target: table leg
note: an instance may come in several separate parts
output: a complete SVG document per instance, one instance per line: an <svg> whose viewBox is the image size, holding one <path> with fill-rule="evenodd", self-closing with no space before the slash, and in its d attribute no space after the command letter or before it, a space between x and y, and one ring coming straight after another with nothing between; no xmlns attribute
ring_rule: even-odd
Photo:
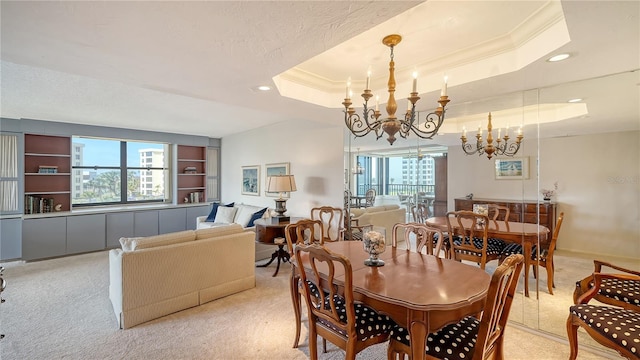
<svg viewBox="0 0 640 360"><path fill-rule="evenodd" d="M425 359L426 340L427 334L427 328L425 323L417 321L412 321L410 324L409 334L410 332L410 346L412 354L411 359Z"/></svg>
<svg viewBox="0 0 640 360"><path fill-rule="evenodd" d="M528 241L524 241L523 249L524 261L524 288L525 296L529 298L529 271L531 264L532 243Z"/></svg>
<svg viewBox="0 0 640 360"><path fill-rule="evenodd" d="M267 263L260 265L255 265L258 267L265 267L269 265L275 260L277 260L277 266L275 271L272 277L274 277L278 274L280 265L280 263L288 262L290 259L290 255L288 251L284 250L284 244L278 244L278 249L272 254L271 258Z"/></svg>

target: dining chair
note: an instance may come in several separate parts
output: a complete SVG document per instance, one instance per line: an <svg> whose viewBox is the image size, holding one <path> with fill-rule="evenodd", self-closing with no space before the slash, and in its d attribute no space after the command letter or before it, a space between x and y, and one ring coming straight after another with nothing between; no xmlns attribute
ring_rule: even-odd
<svg viewBox="0 0 640 360"><path fill-rule="evenodd" d="M393 322L388 316L379 314L371 308L354 300L352 272L351 262L344 256L333 252L318 244L300 245L295 247L295 255L297 264L305 264L304 269L300 266L300 273L303 295L307 305L309 322L309 353L312 360L317 360L317 335L346 351L345 359L355 360L356 354L369 346L385 342L389 339L389 332ZM328 268L327 276L321 277L319 268Z"/></svg>
<svg viewBox="0 0 640 360"><path fill-rule="evenodd" d="M367 190L365 194L365 203L364 207L370 207L374 206L376 195L376 190L373 188L371 188Z"/></svg>
<svg viewBox="0 0 640 360"><path fill-rule="evenodd" d="M430 217L429 208L427 204L425 203L419 203L411 206L411 211L413 216L414 222L421 223L425 223L428 218Z"/></svg>
<svg viewBox="0 0 640 360"><path fill-rule="evenodd" d="M640 326L640 311L616 306L598 305L589 304L589 301L595 298L606 283L622 283L626 281L632 281L640 284L640 276L627 274L600 273L596 272L592 274L593 286L585 293L581 295L569 309L569 314L566 325L570 348L570 360L576 359L578 351L578 338L577 331L578 327L583 328L589 336L602 345L615 350L623 356L629 359L639 359L640 348L638 330Z"/></svg>
<svg viewBox="0 0 640 360"><path fill-rule="evenodd" d="M373 224L360 225L358 219L354 219L349 216L345 215L344 219L343 240L351 240L362 241L364 237L364 233L368 231L373 231Z"/></svg>
<svg viewBox="0 0 640 360"><path fill-rule="evenodd" d="M523 255L516 254L507 258L502 264L497 267L492 276L484 308L479 319L469 315L456 323L450 324L427 336L425 352L430 358L445 359L469 359L473 360L488 359L504 359L504 333L518 281L524 262ZM411 353L409 342L409 332L404 328L397 325L391 329L390 339L387 356L389 360L403 359Z"/></svg>
<svg viewBox="0 0 640 360"><path fill-rule="evenodd" d="M564 212L561 212L557 219L553 234L551 239L546 247L541 247L538 257L537 245L532 248L532 266L534 277L538 277L538 267L541 266L545 268L547 273L547 285L549 294L553 295L553 288L555 287L554 280L554 268L553 257L564 216ZM523 254L523 248L521 244L515 243L508 243L502 251L501 258L502 259L512 254Z"/></svg>
<svg viewBox="0 0 640 360"><path fill-rule="evenodd" d="M600 283L599 290L594 294L592 298L603 303L620 307L631 310L640 311L640 281L636 280L603 278ZM578 304L578 299L584 294L594 288L594 276L591 275L575 283L576 285L573 296L574 303ZM627 275L631 275L640 276L640 272L629 269L616 265L598 260L594 260L594 273L603 273L603 268L607 267Z"/></svg>
<svg viewBox="0 0 640 360"><path fill-rule="evenodd" d="M444 239L445 239L441 230L435 227L421 223L411 222L413 223L399 223L394 225L392 232L392 239L391 243L392 247L398 247L398 232L402 231L404 235L404 240L407 251L410 251L414 240L416 245L415 251L419 253L425 250L428 255L440 256L443 248Z"/></svg>
<svg viewBox="0 0 640 360"><path fill-rule="evenodd" d="M488 237L489 218L485 215L477 214L471 211L464 211L458 211L448 212L446 216L448 228L448 238L444 245L450 249L450 258L460 261L465 260L477 262L483 270L487 262L493 260L499 260L505 245L503 240Z"/></svg>
<svg viewBox="0 0 640 360"><path fill-rule="evenodd" d="M294 314L296 323L296 330L293 347L294 348L298 347L301 329L301 298L300 276L297 264L294 257L294 250L296 246L317 242L323 244L323 236L316 236L316 231L320 230L321 235L323 225L320 220L303 219L285 227L285 237L288 251L290 255L290 261L292 268L290 279L290 293L294 310Z"/></svg>
<svg viewBox="0 0 640 360"><path fill-rule="evenodd" d="M329 206L323 206L319 207L315 207L311 209L310 218L313 220L320 220L323 225L322 229L316 229L316 234L319 234L323 237L324 241L338 241L344 239L344 223L343 218L344 214L343 209Z"/></svg>

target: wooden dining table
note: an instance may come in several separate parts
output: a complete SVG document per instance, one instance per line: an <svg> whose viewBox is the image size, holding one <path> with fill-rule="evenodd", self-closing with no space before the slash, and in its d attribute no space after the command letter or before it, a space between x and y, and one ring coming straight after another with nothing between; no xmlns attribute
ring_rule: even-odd
<svg viewBox="0 0 640 360"><path fill-rule="evenodd" d="M490 282L490 275L479 268L451 260L390 247L380 256L386 265L379 267L365 266L364 262L368 257L361 241L341 241L323 244L327 248L348 258L352 264L354 298L379 312L390 316L395 322L409 330L412 355L412 359L425 359L426 336L449 324L454 323L469 315L478 314L483 310ZM336 273L336 279L344 278L344 273Z"/></svg>
<svg viewBox="0 0 640 360"><path fill-rule="evenodd" d="M533 245L537 245L539 241L542 242L547 241L550 230L542 225L530 223L525 223L509 221L505 221L489 220L488 233L488 237L498 238L510 242L522 244L524 260L524 282L525 296L529 297L529 270L532 259L532 253ZM441 231L448 232L448 225L446 215L441 217L431 217L426 220L426 224L439 228Z"/></svg>

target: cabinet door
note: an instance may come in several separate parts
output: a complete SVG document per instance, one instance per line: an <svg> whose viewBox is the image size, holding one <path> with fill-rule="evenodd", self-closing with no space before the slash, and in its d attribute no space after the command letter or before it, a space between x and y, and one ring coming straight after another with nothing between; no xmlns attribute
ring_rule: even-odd
<svg viewBox="0 0 640 360"><path fill-rule="evenodd" d="M105 214L93 214L91 215L71 216L67 217L67 237L66 250L67 254L71 254L78 253L101 250L105 249L106 245L105 236Z"/></svg>
<svg viewBox="0 0 640 360"><path fill-rule="evenodd" d="M22 236L22 251L23 259L27 260L31 260L65 255L66 251L66 217L54 217L52 218L28 219L23 220Z"/></svg>
<svg viewBox="0 0 640 360"><path fill-rule="evenodd" d="M8 218L6 219L0 219L0 260L17 259L22 257L22 218Z"/></svg>
<svg viewBox="0 0 640 360"><path fill-rule="evenodd" d="M196 218L199 216L206 216L210 213L211 209L210 205L205 206L189 207L187 209L186 220L187 224L185 228L195 230L197 225L196 224Z"/></svg>
<svg viewBox="0 0 640 360"><path fill-rule="evenodd" d="M161 234L187 230L186 229L186 209L182 208L177 209L173 209L159 210L158 217L159 215L159 233Z"/></svg>
<svg viewBox="0 0 640 360"><path fill-rule="evenodd" d="M139 212L134 212L134 237L140 237L158 235L159 226L158 215L158 211L143 211Z"/></svg>
<svg viewBox="0 0 640 360"><path fill-rule="evenodd" d="M134 237L134 212L123 212L121 213L112 213L106 215L106 244L107 248L115 248L120 247L119 239L122 237Z"/></svg>

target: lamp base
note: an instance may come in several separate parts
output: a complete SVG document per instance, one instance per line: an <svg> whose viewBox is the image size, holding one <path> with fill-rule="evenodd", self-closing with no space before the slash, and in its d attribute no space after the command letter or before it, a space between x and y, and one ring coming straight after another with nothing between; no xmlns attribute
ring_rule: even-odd
<svg viewBox="0 0 640 360"><path fill-rule="evenodd" d="M277 216L282 217L287 210L286 205L286 201L288 200L284 199L280 198L281 199L276 199L275 202L276 204L275 211L277 214Z"/></svg>

